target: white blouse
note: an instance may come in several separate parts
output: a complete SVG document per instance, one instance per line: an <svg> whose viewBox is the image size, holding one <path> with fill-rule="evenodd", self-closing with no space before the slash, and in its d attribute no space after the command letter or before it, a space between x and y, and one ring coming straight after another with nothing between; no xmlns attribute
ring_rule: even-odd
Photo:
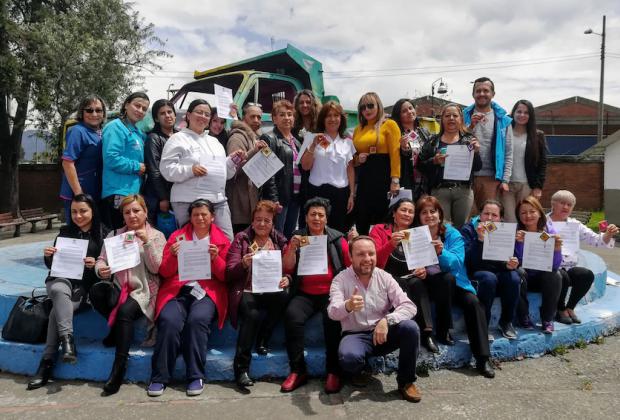
<svg viewBox="0 0 620 420"><path fill-rule="evenodd" d="M356 152L352 139L348 138L343 139L338 135L335 139L331 139L330 135L324 134L329 143L327 149L318 144L315 149L313 166L310 171L309 182L314 186L318 187L324 184L328 184L338 188L343 188L349 185L347 173L347 167ZM314 140L314 135L306 135L305 142L308 148Z"/></svg>

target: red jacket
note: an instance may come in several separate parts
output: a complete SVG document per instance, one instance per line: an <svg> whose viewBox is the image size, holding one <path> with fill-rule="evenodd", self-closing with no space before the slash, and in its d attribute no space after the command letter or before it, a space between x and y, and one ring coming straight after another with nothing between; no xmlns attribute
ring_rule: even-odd
<svg viewBox="0 0 620 420"><path fill-rule="evenodd" d="M197 281L216 306L218 314L218 325L221 330L223 326L227 315L228 301L228 292L225 279L226 259L230 243L227 237L213 222L210 229L210 243L218 246L218 255L211 263L211 269L212 279ZM172 254L170 247L176 243L176 239L180 234L190 241L193 236L193 229L191 223L187 223L184 227L175 231L170 237L165 246L159 272L161 281L156 303L155 320L166 303L177 296L180 290L186 283L179 281L177 256Z"/></svg>
<svg viewBox="0 0 620 420"><path fill-rule="evenodd" d="M390 241L392 234L392 225L386 224L375 224L369 234L370 237L374 240L377 252L377 262L376 266L383 269L387 263L389 257L395 248Z"/></svg>

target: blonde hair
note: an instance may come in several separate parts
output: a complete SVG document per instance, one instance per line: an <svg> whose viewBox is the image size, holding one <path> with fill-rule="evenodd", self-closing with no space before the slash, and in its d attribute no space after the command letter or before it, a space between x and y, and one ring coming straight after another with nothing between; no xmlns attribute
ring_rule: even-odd
<svg viewBox="0 0 620 420"><path fill-rule="evenodd" d="M126 206L134 202L136 202L143 208L145 212L147 211L147 207L144 198L139 194L130 194L132 195L125 196L121 202L119 208L120 212L122 213L125 206Z"/></svg>

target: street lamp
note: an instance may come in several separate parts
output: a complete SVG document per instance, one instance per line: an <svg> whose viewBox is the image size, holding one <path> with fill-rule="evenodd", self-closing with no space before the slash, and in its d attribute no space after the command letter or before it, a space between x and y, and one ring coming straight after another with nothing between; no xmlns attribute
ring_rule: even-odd
<svg viewBox="0 0 620 420"><path fill-rule="evenodd" d="M598 124L597 143L600 143L602 141L603 131L603 118L604 104L603 100L604 88L604 73L605 51L606 18L605 14L603 17L602 33L598 33L589 28L583 32L586 34L593 34L601 36L602 40L601 47L601 56L600 79L600 94L599 98L598 119Z"/></svg>
<svg viewBox="0 0 620 420"><path fill-rule="evenodd" d="M444 82L442 78L440 77L433 82L431 86L431 98L432 116L435 116L434 99L435 90L435 86L439 81L439 87L438 85L437 93L441 95L446 94L448 91L447 86Z"/></svg>

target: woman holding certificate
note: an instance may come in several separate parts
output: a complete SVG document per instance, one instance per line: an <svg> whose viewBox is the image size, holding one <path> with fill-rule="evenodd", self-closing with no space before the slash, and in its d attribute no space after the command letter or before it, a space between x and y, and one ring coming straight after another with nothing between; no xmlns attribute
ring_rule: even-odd
<svg viewBox="0 0 620 420"><path fill-rule="evenodd" d="M524 328L532 330L534 326L529 316L529 304L527 297L527 290L538 291L542 293L542 303L540 309L543 333L552 334L554 330L553 320L555 316L562 285L562 279L558 271L562 261L562 240L552 225L547 225L547 220L540 202L532 195L518 202L516 210L519 220L517 229L515 249L515 255L519 260L520 265L526 269L527 281L521 285L521 299L518 309L519 324Z"/></svg>
<svg viewBox="0 0 620 420"><path fill-rule="evenodd" d="M353 158L355 151L352 140L346 137L346 115L341 105L333 101L329 101L321 109L318 116L317 132L312 142L305 150L301 159L301 165L304 170L310 171L308 189L308 197L322 197L329 200L332 208L330 216L330 226L343 233L348 231L350 227L347 221L347 214L353 210L355 193L355 173L353 165Z"/></svg>
<svg viewBox="0 0 620 420"><path fill-rule="evenodd" d="M155 318L157 322L157 337L152 359L152 368L151 381L147 391L148 395L154 397L162 395L166 387L172 378L177 357L180 351L185 362L187 383L186 392L188 396L201 395L204 386L206 354L210 326L214 318L218 317L218 328L223 327L227 312L228 300L225 273L225 261L230 243L223 231L214 224L215 210L213 204L203 198L191 202L188 209L189 222L172 234L165 246L159 272L162 278L155 307ZM187 265L200 265L209 264L201 271Z"/></svg>
<svg viewBox="0 0 620 420"><path fill-rule="evenodd" d="M341 387L338 353L341 331L340 322L331 320L327 313L331 283L335 276L351 264L347 241L341 233L327 226L330 204L326 199L316 197L306 201L305 208L307 228L296 231L284 253L283 264L286 272L294 273L294 296L288 305L284 318L287 350L291 372L281 386L281 392L290 392L305 384L308 378L304 354L304 325L314 314L321 313L326 350L326 364L327 378L325 388L326 393L334 393L339 391Z"/></svg>
<svg viewBox="0 0 620 420"><path fill-rule="evenodd" d="M95 267L96 276L103 280L92 287L89 294L90 300L94 308L106 318L111 329L109 335L103 340L104 346L116 346L115 360L110 375L103 388L106 395L116 394L121 386L127 367L127 361L134 330L134 321L145 315L149 323L150 336L153 332L153 325L155 304L160 281L158 273L162 259L163 248L166 241L164 235L147 223L147 206L142 196L136 194L125 197L119 205L126 225L122 228L109 233Z"/></svg>
<svg viewBox="0 0 620 420"><path fill-rule="evenodd" d="M78 194L71 199L71 223L60 228L60 232L53 245L44 249L45 264L51 270L45 282L46 290L53 304L49 317L46 344L39 367L35 375L28 383L28 390L40 388L50 380L60 344L62 350L62 360L67 363L76 363L77 353L73 336L73 313L85 304L89 289L97 280L94 270L95 262L100 253L107 230L100 222L96 203L90 195ZM54 264L54 254L59 256Z"/></svg>
<svg viewBox="0 0 620 420"><path fill-rule="evenodd" d="M227 157L224 148L217 139L209 135L206 130L212 114L211 108L207 101L198 98L190 103L186 115L187 127L172 135L165 144L161 157L160 166L160 171L166 180L174 183L171 190L171 201L180 228L188 221L190 204L197 198L202 198L210 201L214 205L216 223L229 239L233 239L233 232L230 211L225 194L226 181L234 176L238 165L245 159L245 152L238 150Z"/></svg>
<svg viewBox="0 0 620 420"><path fill-rule="evenodd" d="M377 252L377 267L381 268L392 274L409 297L415 304L418 309L415 319L421 330L421 342L430 352L438 353L439 349L433 334L433 323L431 307L431 301L435 301L438 337L447 337L451 321L451 291L455 283L455 278L451 273L435 270L432 274L427 271L426 267L420 267L413 270L409 270L402 242L411 233L406 230L413 228L415 208L413 201L409 199L399 199L389 210L387 223L374 225L369 236L375 241Z"/></svg>
<svg viewBox="0 0 620 420"><path fill-rule="evenodd" d="M420 155L420 169L428 179L431 194L437 198L445 212L446 220L452 223L456 228L460 228L469 218L474 199L472 187L473 173L482 167L482 161L479 154L480 146L478 140L469 133L463 121L462 109L457 104L448 104L441 111L441 128L439 133L423 146Z"/></svg>
<svg viewBox="0 0 620 420"><path fill-rule="evenodd" d="M480 374L488 378L493 378L495 374L494 369L489 360L490 351L487 333L487 324L484 310L467 275L464 258L464 245L463 238L457 229L444 223L444 213L438 199L432 196L427 196L417 200L415 213L414 226L425 225L429 227L432 242L438 257L439 265L426 267L427 273L442 272L447 272L452 274L456 280L456 286L451 289L450 305L453 299L462 308L471 350L476 361L476 368ZM448 331L438 331L438 342L454 346L454 342Z"/></svg>
<svg viewBox="0 0 620 420"><path fill-rule="evenodd" d="M576 304L586 295L594 280L594 275L592 271L584 267L578 267L579 258L576 251L565 246L562 250L563 257L560 272L562 279L562 288L558 303L557 321L566 324L581 323L575 312ZM573 224L577 230L578 240L591 246L605 248L614 248L615 244L614 236L619 232L618 226L611 224L607 225L606 221L599 223L600 233L596 233L579 221L570 216L576 203L576 198L572 192L565 190L561 190L554 193L551 198L552 211L547 216L550 223L556 226L567 224ZM571 292L567 302L568 287L571 287Z"/></svg>
<svg viewBox="0 0 620 420"><path fill-rule="evenodd" d="M258 202L253 212L251 226L236 235L226 258L226 274L230 291L229 296L231 324L235 327L240 323L234 365L235 381L240 388L245 388L254 384L249 375L252 345L256 342L256 352L260 355L266 355L269 351L268 346L273 330L288 302L289 295L288 290L289 278L283 275L282 270L274 277L277 291L265 292L256 292L253 282L256 268L254 264L260 264L259 257L263 256L261 251L280 251L284 249L287 242L286 238L274 228L274 220L277 213L277 208L274 202L263 200ZM266 312L266 318L261 322L261 312Z"/></svg>

